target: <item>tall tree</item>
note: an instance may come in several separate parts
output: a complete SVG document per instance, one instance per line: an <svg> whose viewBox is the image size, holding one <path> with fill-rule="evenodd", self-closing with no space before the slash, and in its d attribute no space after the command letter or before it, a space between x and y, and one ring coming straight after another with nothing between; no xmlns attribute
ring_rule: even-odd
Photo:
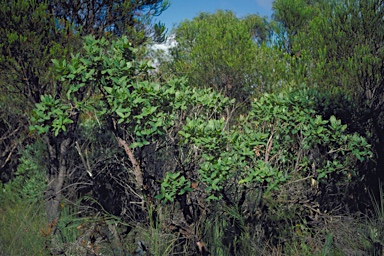
<svg viewBox="0 0 384 256"><path fill-rule="evenodd" d="M118 36L125 35L129 36L131 41L137 44L144 42L149 35L153 32L157 38L165 30L159 30L159 23L150 27L151 18L160 14L170 6L168 0L144 0L122 1L100 0L96 1L92 0L83 1L83 0L70 1L66 0L56 0L50 2L50 9L58 19L71 22L76 29L79 30L81 35L86 35L91 34L99 37L104 35L107 32Z"/></svg>
<svg viewBox="0 0 384 256"><path fill-rule="evenodd" d="M36 103L40 100L40 95L43 94L52 87L52 76L49 72L51 66L51 59L60 57L68 52L65 46L69 46L65 33L55 25L56 23L53 15L47 12L48 6L46 2L36 1L1 1L0 20L0 80L2 93L11 95L22 100L26 106Z"/></svg>
<svg viewBox="0 0 384 256"><path fill-rule="evenodd" d="M219 11L214 14L202 13L197 17L192 20L182 22L175 30L175 39L177 43L176 47L172 48L171 52L173 59L172 67L175 73L179 75L186 75L189 79L191 85L201 87L212 87L230 97L235 98L243 102L248 96L262 88L260 66L257 65L263 57L260 53L260 47L269 37L269 28L266 20L256 15L252 15L242 19L237 18L234 13L227 11Z"/></svg>
<svg viewBox="0 0 384 256"><path fill-rule="evenodd" d="M274 15L274 20L278 22L281 28L277 30L277 35L281 44L280 46L284 48L287 52L291 54L295 54L296 49L292 49L295 45L296 36L301 32L306 30L308 23L311 19L316 14L315 1L307 0L278 0L273 3Z"/></svg>
<svg viewBox="0 0 384 256"><path fill-rule="evenodd" d="M15 168L9 168L17 162L17 153L19 148L26 141L28 130L28 116L34 104L40 101L40 95L47 93L52 93L55 88L53 82L54 78L50 71L51 63L51 59L67 55L71 49L65 32L57 27L54 17L46 11L48 6L47 2L37 1L0 1L0 80L1 106L0 110L2 135L1 139L2 143L0 151L2 152L0 171L7 177L12 177Z"/></svg>
<svg viewBox="0 0 384 256"><path fill-rule="evenodd" d="M384 127L383 123L384 101L384 28L383 18L384 12L382 0L374 0L338 1L334 0L318 1L295 0L296 5L287 5L291 1L279 0L274 2L275 18L285 27L293 53L301 55L295 60L303 67L301 75L305 76L305 81L323 91L348 95L355 104L354 117L345 121L360 132L368 137L371 144L375 146L378 173L373 176L379 175L384 179L384 146ZM310 13L310 16L303 15L306 22L294 19L296 13ZM342 111L345 115L350 106L344 106L345 111Z"/></svg>
<svg viewBox="0 0 384 256"><path fill-rule="evenodd" d="M54 104L64 96L62 92L66 90L69 85L58 82L54 71L51 59L69 59L69 55L80 48L80 36L91 32L100 37L106 33L119 36L123 34L130 35L130 40L136 44L142 43L147 35L144 31L151 17L160 14L169 4L165 1L57 1L20 0L16 1L0 1L0 69L1 103L7 105L12 111L16 120L28 120L31 116L31 111L34 105ZM69 125L67 134L56 137L50 134L41 137L47 145L49 156L47 167L47 190L46 195L48 220L52 222L57 218L58 204L70 164L69 154L77 131L77 125ZM17 141L24 141L26 132L19 132L16 138L8 136L13 130L18 131L19 122L7 123L8 113L1 113L2 120L1 129L5 134L0 138L5 142L12 138ZM2 156L2 167L6 163L8 155L14 152L13 146L18 144L13 142L12 146L1 144ZM74 112L71 120L77 120L79 114ZM8 108L2 107L0 112L5 112ZM41 139L37 136L30 134L35 139ZM20 126L24 129L28 126L24 124ZM51 98L43 95L51 95ZM132 28L135 33L131 33Z"/></svg>

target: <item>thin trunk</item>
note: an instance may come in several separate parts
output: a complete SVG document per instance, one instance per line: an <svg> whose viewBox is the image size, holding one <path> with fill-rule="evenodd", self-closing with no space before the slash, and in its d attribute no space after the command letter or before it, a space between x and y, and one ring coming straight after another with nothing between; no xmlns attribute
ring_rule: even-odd
<svg viewBox="0 0 384 256"><path fill-rule="evenodd" d="M119 145L123 147L133 166L133 169L137 184L138 187L141 191L144 187L144 183L143 174L141 169L140 166L127 142L119 137L120 136L115 135L116 138Z"/></svg>
<svg viewBox="0 0 384 256"><path fill-rule="evenodd" d="M57 138L49 138L48 135L45 139L46 144L48 148L49 158L49 163L47 173L47 189L45 199L46 197L46 211L48 223L56 223L58 219L59 215L59 207L64 183L67 172L67 158L68 148L71 142L70 138L63 139L59 143Z"/></svg>
<svg viewBox="0 0 384 256"><path fill-rule="evenodd" d="M143 174L139 163L136 159L132 150L127 142L115 134L115 136L119 145L119 146L123 147L132 164L133 168L134 176L135 174L136 183L138 190L137 194L140 198L141 202L138 202L141 206L142 211L146 212L145 207L145 196L147 191L145 190Z"/></svg>

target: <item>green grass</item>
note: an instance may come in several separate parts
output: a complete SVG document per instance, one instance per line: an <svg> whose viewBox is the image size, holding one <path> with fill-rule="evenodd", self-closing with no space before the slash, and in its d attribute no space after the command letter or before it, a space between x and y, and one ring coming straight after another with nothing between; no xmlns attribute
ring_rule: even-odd
<svg viewBox="0 0 384 256"><path fill-rule="evenodd" d="M33 204L21 201L14 201L3 199L1 200L0 217L0 255L14 256L25 255L49 255L49 252L45 249L47 238L43 236L41 231L45 229L46 224L46 220L44 216L44 204L42 203Z"/></svg>

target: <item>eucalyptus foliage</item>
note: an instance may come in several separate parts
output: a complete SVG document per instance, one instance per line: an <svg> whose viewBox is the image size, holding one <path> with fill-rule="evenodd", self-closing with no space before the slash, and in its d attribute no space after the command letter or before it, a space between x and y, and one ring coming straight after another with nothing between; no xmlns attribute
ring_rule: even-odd
<svg viewBox="0 0 384 256"><path fill-rule="evenodd" d="M137 61L134 57L135 49L131 47L128 39L124 37L111 43L104 39L97 40L92 37L86 37L85 40L83 57L79 54L73 56L70 62L54 60L57 70L61 75L61 81L67 89L65 98L55 99L51 96L43 96L40 103L36 104L35 117L36 124L30 128L43 133L51 131L57 136L61 132L66 132L66 124L74 122L73 118L76 114L91 110L97 110L97 116L103 120L109 120L116 121L115 125L119 125L127 131L134 134L135 142L131 143L132 148L148 145L152 137L164 135L167 128L173 124L177 111L185 111L191 108L193 104L203 104L208 107L207 112L211 109L216 111L221 108L228 99L222 99L223 103L219 103L221 96L208 90L192 89L184 85L185 79L174 79L164 84L150 81L148 71L152 68L146 61Z"/></svg>
<svg viewBox="0 0 384 256"><path fill-rule="evenodd" d="M264 71L270 67L261 68L259 64L264 63L267 59L264 52L259 47L269 39L270 28L265 18L255 15L251 15L242 19L237 18L234 13L227 11L219 11L214 14L202 13L197 17L192 20L187 20L181 23L174 31L177 44L171 51L173 59L171 67L179 76L187 76L192 86L203 87L211 87L218 91L223 92L226 96L237 99L241 102L247 99L247 97L255 91L259 91L263 89ZM273 72L271 68L268 72Z"/></svg>
<svg viewBox="0 0 384 256"><path fill-rule="evenodd" d="M200 119L189 120L179 133L183 136L185 143L193 143L202 152L200 162L200 180L205 183L209 192L208 199L221 199L225 193L231 193L231 187L235 184L263 188L267 192L272 189L278 189L279 185L290 180L309 176L320 181L336 172L346 179L357 175L357 163L363 161L371 156L370 146L365 139L357 134L348 134L346 130L347 126L343 124L333 116L328 120L323 120L314 109L314 99L305 92L288 91L274 94L265 94L253 102L251 110L247 115L241 115L235 126L230 129L225 128L226 123L224 118L216 120L204 121Z"/></svg>

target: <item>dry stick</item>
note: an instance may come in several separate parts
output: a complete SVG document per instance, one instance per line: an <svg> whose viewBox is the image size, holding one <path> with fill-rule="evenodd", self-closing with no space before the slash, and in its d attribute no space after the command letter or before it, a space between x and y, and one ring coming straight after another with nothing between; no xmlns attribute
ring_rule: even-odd
<svg viewBox="0 0 384 256"><path fill-rule="evenodd" d="M136 160L131 149L126 141L117 136L116 136L119 146L121 146L123 147L131 162L133 166L133 169L137 184L141 191L143 188L143 175L140 166Z"/></svg>
<svg viewBox="0 0 384 256"><path fill-rule="evenodd" d="M16 144L14 144L5 161L4 160L4 164L0 167L0 169L3 169L7 164L10 160L11 158L13 153L17 146L17 142Z"/></svg>
<svg viewBox="0 0 384 256"><path fill-rule="evenodd" d="M63 191L64 191L69 188L72 187L80 185L89 185L87 186L93 185L93 183L85 182L75 182L77 183L72 183L64 187L60 190L57 192L60 193Z"/></svg>
<svg viewBox="0 0 384 256"><path fill-rule="evenodd" d="M223 132L226 129L233 114L237 107L235 107L230 111L227 107L226 110L227 115L225 119L225 121L226 119L225 124L222 130Z"/></svg>
<svg viewBox="0 0 384 256"><path fill-rule="evenodd" d="M314 177L315 176L311 175L297 180L296 180L286 183L286 185L291 185L291 184L303 181L310 179Z"/></svg>
<svg viewBox="0 0 384 256"><path fill-rule="evenodd" d="M266 150L265 159L265 163L267 163L269 159L269 155L273 144L273 139L274 131L272 131L272 133L268 140Z"/></svg>
<svg viewBox="0 0 384 256"><path fill-rule="evenodd" d="M86 169L86 170L88 174L91 178L93 177L91 168L90 168L88 160L87 162L86 162L83 155L80 147L78 141L76 141L75 144L75 148L76 148L81 159L85 169Z"/></svg>
<svg viewBox="0 0 384 256"><path fill-rule="evenodd" d="M120 186L125 188L126 187L135 195L139 198L142 199L143 199L141 195L140 195L127 183L126 182L124 183L120 180L114 177L113 178ZM135 202L134 202L132 203L137 203Z"/></svg>
<svg viewBox="0 0 384 256"><path fill-rule="evenodd" d="M11 137L17 133L21 126L19 126L19 127L14 130L14 131L9 134L5 135L4 136L0 138L0 142L1 141L5 140Z"/></svg>

